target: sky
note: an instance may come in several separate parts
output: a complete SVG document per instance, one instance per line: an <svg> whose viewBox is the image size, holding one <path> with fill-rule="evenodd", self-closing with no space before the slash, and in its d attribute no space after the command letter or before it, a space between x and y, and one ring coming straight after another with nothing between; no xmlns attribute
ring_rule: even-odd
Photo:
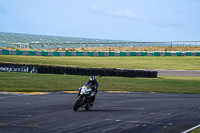
<svg viewBox="0 0 200 133"><path fill-rule="evenodd" d="M122 40L131 41L145 41L149 42L156 41L200 41L200 0L0 0L0 32L19 33L42 35L47 35L71 37L102 39Z"/></svg>

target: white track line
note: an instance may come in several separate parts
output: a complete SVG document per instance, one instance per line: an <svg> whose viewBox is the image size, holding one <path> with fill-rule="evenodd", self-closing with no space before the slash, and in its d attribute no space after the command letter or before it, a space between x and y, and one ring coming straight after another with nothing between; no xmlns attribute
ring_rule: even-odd
<svg viewBox="0 0 200 133"><path fill-rule="evenodd" d="M183 132L180 133L187 133L199 127L200 127L200 124L187 130Z"/></svg>

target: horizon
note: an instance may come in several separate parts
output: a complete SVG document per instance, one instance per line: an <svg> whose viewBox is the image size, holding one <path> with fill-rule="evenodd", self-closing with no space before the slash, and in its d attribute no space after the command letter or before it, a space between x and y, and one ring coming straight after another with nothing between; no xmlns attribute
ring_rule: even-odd
<svg viewBox="0 0 200 133"><path fill-rule="evenodd" d="M199 43L200 41L198 40L192 41L188 40L184 40L170 41L134 41L122 40L118 40L106 39L92 38L85 38L77 37L63 36L48 35L33 34L19 33L5 32L1 32L0 30L0 33L11 34L17 34L26 35L39 36L54 37L68 38L73 39L82 39L97 40L95 41L100 40L111 41L118 42L116 41L121 42L131 42L129 43L134 42L138 42L136 43L140 42L145 43L143 42L148 42L148 43L152 42L156 43L157 42L162 42L160 43L164 42L162 43L167 42L197 42ZM102 43L104 42L99 42ZM72 41L71 43L73 43Z"/></svg>
<svg viewBox="0 0 200 133"><path fill-rule="evenodd" d="M40 36L44 36L53 37L57 37L70 38L84 39L88 39L95 40L95 39L102 40L106 40L110 41L113 39L106 39L92 38L87 38L77 37L65 36L59 35L61 36L52 35L48 35L38 34L24 33L20 33L6 32L1 32L0 30L0 33L11 34L16 34L27 35ZM128 41L126 40L118 40L121 41ZM119 41L117 40L112 40L115 41Z"/></svg>

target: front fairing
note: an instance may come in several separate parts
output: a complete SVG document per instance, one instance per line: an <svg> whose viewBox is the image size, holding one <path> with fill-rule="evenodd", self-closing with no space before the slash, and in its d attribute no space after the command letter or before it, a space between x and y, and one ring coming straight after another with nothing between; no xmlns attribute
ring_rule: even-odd
<svg viewBox="0 0 200 133"><path fill-rule="evenodd" d="M78 106L83 107L84 107L89 103L91 102L91 92L92 90L89 84L86 84L84 85L80 88L79 89L78 93L79 91L78 100L80 100L80 105Z"/></svg>
<svg viewBox="0 0 200 133"><path fill-rule="evenodd" d="M79 95L79 99L83 99L85 97L86 98L90 97L91 93L91 92L87 93L86 93Z"/></svg>
<svg viewBox="0 0 200 133"><path fill-rule="evenodd" d="M80 88L79 89L80 94L82 95L86 95L90 94L90 93L92 90L89 84L86 84L84 85Z"/></svg>

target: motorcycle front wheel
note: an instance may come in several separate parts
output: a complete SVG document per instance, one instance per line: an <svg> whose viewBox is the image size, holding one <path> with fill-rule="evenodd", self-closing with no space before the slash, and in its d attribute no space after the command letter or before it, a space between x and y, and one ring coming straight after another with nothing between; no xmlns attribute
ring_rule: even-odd
<svg viewBox="0 0 200 133"><path fill-rule="evenodd" d="M81 100L79 100L77 99L74 105L73 110L76 111L78 110L80 106L79 107Z"/></svg>

